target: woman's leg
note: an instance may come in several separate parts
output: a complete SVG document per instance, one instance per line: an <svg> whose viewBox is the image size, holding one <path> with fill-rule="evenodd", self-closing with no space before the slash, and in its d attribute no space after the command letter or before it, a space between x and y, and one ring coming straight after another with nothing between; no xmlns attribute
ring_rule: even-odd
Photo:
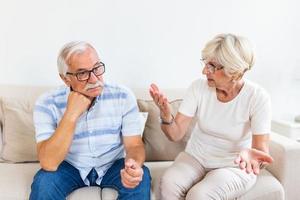
<svg viewBox="0 0 300 200"><path fill-rule="evenodd" d="M178 200L185 199L186 194L191 187L196 183L200 181L206 173L204 167L200 164L198 160L197 160L186 152L181 152L177 157L174 162L165 172L162 177L160 181L160 192L159 199L164 200Z"/></svg>
<svg viewBox="0 0 300 200"><path fill-rule="evenodd" d="M213 170L207 173L204 179L192 187L189 191L186 197L187 200L203 199L208 200L222 200L233 199L238 197L242 195L250 189L254 185L256 181L256 177L253 173L249 174L242 170L238 168L222 168Z"/></svg>

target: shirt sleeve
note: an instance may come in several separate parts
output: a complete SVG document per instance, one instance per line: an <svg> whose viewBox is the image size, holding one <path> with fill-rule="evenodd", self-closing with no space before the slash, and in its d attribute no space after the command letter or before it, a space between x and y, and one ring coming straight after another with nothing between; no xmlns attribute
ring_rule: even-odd
<svg viewBox="0 0 300 200"><path fill-rule="evenodd" d="M196 80L198 81L194 81L189 87L178 110L181 113L185 115L190 117L194 117L195 113L196 113L200 96L201 90L202 80Z"/></svg>
<svg viewBox="0 0 300 200"><path fill-rule="evenodd" d="M51 102L52 102L51 98L46 98L48 97L44 95L39 98L36 102L33 115L33 119L35 128L35 134L36 142L38 143L45 140L49 139L55 131L57 125L56 122L55 116L53 111L51 108Z"/></svg>
<svg viewBox="0 0 300 200"><path fill-rule="evenodd" d="M139 110L138 108L136 99L133 93L127 88L125 90L125 98L123 102L122 122L122 126L121 131L123 136L129 136L140 135L142 134L141 125L142 122L140 117Z"/></svg>
<svg viewBox="0 0 300 200"><path fill-rule="evenodd" d="M269 96L263 89L259 89L256 94L255 97L253 105L251 111L250 116L251 130L254 135L270 134L271 130L271 121L272 117L271 106L271 101Z"/></svg>

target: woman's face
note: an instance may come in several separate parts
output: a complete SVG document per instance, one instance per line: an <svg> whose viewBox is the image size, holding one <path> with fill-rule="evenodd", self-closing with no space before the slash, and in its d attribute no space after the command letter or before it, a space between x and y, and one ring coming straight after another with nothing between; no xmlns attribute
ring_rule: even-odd
<svg viewBox="0 0 300 200"><path fill-rule="evenodd" d="M205 65L202 72L205 76L206 74L208 84L210 87L223 88L227 86L232 81L232 77L229 76L225 73L224 68L223 66L218 63L213 59L209 59L211 60L205 60Z"/></svg>

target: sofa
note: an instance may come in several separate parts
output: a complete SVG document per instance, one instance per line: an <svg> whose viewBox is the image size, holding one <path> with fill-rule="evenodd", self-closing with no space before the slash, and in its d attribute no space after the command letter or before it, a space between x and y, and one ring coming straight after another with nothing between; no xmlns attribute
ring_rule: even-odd
<svg viewBox="0 0 300 200"><path fill-rule="evenodd" d="M0 156L0 200L27 200L30 193L30 188L34 175L40 167L37 158L32 115L35 99L42 93L54 87L38 86L24 86L2 85L0 88L0 114L1 136L0 147L1 151ZM295 200L300 198L300 191L298 187L300 183L300 173L297 171L300 166L300 144L297 142L279 135L275 133L271 133L270 152L275 161L258 175L258 179L254 187L249 191L237 199L246 200L258 199L263 200ZM195 123L192 123L186 135L180 142L174 143L169 141L161 131L158 119L159 114L158 110L148 94L148 89L134 89L140 111L149 113L145 126L143 135L146 151L146 160L145 165L149 167L152 177L152 190L151 199L158 199L157 195L159 180L165 169L172 164L172 162L179 152L183 151L192 129ZM91 200L112 200L117 198L117 192L112 189L101 189L98 187L87 187L76 190L66 198L72 200L88 199ZM172 112L175 114L185 90L182 89L164 90L171 102Z"/></svg>

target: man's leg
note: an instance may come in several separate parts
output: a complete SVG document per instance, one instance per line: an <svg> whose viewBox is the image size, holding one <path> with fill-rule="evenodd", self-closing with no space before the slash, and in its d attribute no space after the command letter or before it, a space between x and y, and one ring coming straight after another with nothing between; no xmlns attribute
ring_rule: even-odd
<svg viewBox="0 0 300 200"><path fill-rule="evenodd" d="M118 199L121 200L150 200L151 179L149 170L147 167L143 166L143 178L139 185L132 189L127 188L122 185L120 172L124 167L124 158L117 160L109 169L104 176L100 185L101 188L107 188L105 187L116 189L118 192Z"/></svg>
<svg viewBox="0 0 300 200"><path fill-rule="evenodd" d="M63 161L59 166L57 170L52 172L47 171L40 169L35 176L32 184L31 189L30 200L65 200L68 195L73 191L78 188L86 186L81 178L78 170L70 164L65 161Z"/></svg>

